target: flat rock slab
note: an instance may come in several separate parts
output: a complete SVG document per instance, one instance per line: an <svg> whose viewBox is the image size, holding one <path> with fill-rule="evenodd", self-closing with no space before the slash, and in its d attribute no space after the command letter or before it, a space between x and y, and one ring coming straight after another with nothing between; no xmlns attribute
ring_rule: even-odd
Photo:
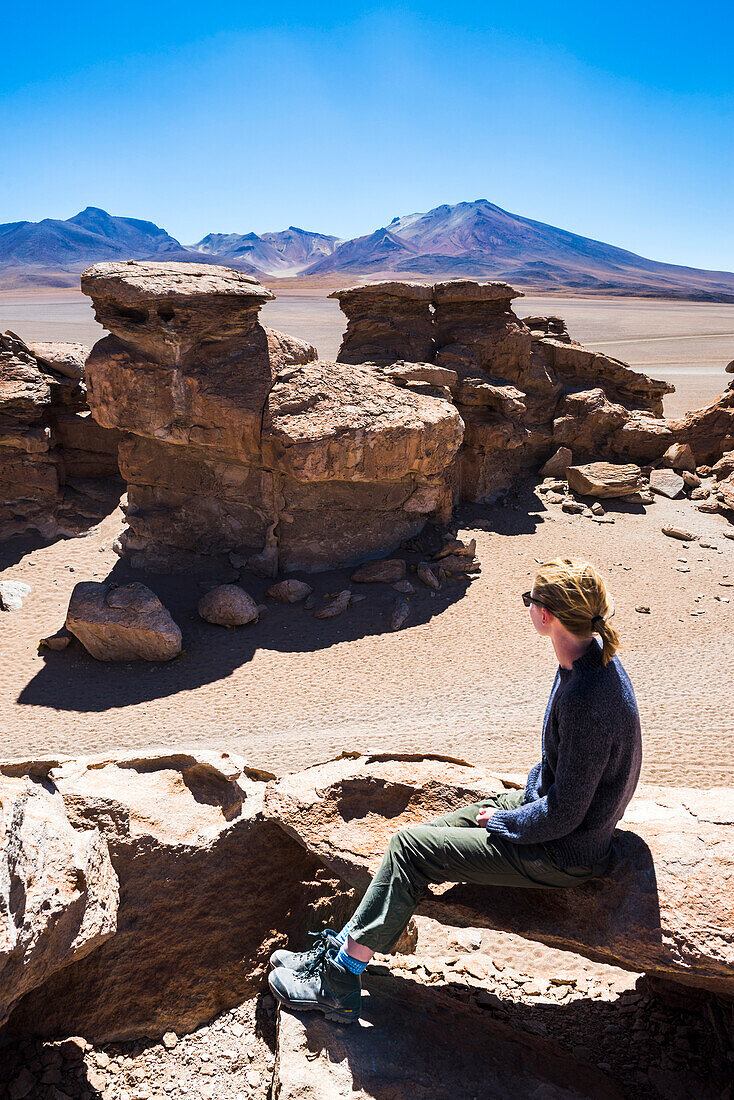
<svg viewBox="0 0 734 1100"><path fill-rule="evenodd" d="M554 1100L588 1097L597 1100L622 1096L606 1076L588 1064L563 1054L549 1042L519 1033L487 1017L479 1007L466 1005L444 993L395 976L365 975L362 1017L358 1024L345 1027L328 1022L319 1014L297 1014L279 1010L277 1055L272 1094L275 1100L331 1100L344 1095L357 1100L395 1100L409 1096L413 1100L475 1100L490 1097L494 1100L516 1100L520 1097Z"/></svg>
<svg viewBox="0 0 734 1100"><path fill-rule="evenodd" d="M615 856L608 875L572 889L530 890L446 884L433 889L418 910L446 924L502 929L639 973L645 971L734 998L734 896L727 886L734 874L734 790L722 787L704 791L679 788L651 788L638 792L615 835ZM515 783L451 758L408 756L344 756L270 783L266 792L266 811L324 863L357 888L365 889L393 835L398 829L427 821Z"/></svg>
<svg viewBox="0 0 734 1100"><path fill-rule="evenodd" d="M596 462L585 465L568 467L566 473L569 488L583 495L605 498L624 497L638 492L644 485L640 467L634 464L615 464L607 462Z"/></svg>
<svg viewBox="0 0 734 1100"><path fill-rule="evenodd" d="M652 491L672 499L676 498L683 492L685 483L680 475L671 469L657 469L650 472L650 487Z"/></svg>

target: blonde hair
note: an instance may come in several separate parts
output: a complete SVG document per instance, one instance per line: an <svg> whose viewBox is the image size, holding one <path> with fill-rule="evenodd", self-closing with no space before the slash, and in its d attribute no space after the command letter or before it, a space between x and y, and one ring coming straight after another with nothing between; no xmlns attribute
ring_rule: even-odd
<svg viewBox="0 0 734 1100"><path fill-rule="evenodd" d="M534 595L561 623L569 632L577 636L585 637L592 633L599 633L603 646L602 660L605 667L620 647L619 637L615 629L607 620L610 608L609 595L603 578L591 563L579 559L557 558L541 564L535 578L533 589Z"/></svg>

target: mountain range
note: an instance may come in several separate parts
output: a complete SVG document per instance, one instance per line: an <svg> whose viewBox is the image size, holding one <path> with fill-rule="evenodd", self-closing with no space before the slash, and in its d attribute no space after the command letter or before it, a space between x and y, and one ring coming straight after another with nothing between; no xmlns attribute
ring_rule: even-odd
<svg viewBox="0 0 734 1100"><path fill-rule="evenodd" d="M287 279L295 276L320 284L396 277L437 278L466 277L503 280L533 291L665 297L734 302L734 273L678 266L647 259L632 252L510 213L482 198L395 218L389 224L365 236L347 240L290 226L287 230L260 234L210 233L195 244L184 245L152 222L114 216L91 206L68 220L45 219L37 223L25 221L0 225L0 277L5 285L76 286L78 273L94 262L119 259L159 259L222 264L265 278Z"/></svg>

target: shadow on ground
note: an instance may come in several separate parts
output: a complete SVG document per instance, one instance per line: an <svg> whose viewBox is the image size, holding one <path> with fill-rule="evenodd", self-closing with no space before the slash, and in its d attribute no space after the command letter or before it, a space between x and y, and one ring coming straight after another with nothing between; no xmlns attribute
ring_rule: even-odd
<svg viewBox="0 0 734 1100"><path fill-rule="evenodd" d="M21 692L16 702L87 714L166 697L228 677L234 669L249 663L260 648L289 653L312 652L364 637L390 633L390 622L397 594L388 584L350 584L353 567L314 574L288 574L311 584L318 599L348 587L364 599L333 620L319 620L301 604L283 605L266 598L267 588L274 582L243 571L239 582L259 603L268 605L257 624L231 630L209 624L200 619L196 607L199 598L213 583L211 577L151 574L131 568L123 561L117 563L105 580L118 585L140 580L157 594L183 631L183 655L169 663L105 663L94 660L75 639L61 652L42 651L45 664ZM422 550L400 550L394 556L404 557L409 567L408 577L414 584L416 592L408 597L410 612L405 629L429 622L465 595L473 579L453 576L436 593L427 588L409 569L442 546L442 533L435 528L421 537ZM470 534L474 526L504 535L532 532L543 519L544 503L530 489L524 489L522 502L492 506L471 505L459 510L454 523ZM237 574L228 568L218 580L236 580ZM64 624L49 624L47 635ZM26 541L25 554L35 548Z"/></svg>

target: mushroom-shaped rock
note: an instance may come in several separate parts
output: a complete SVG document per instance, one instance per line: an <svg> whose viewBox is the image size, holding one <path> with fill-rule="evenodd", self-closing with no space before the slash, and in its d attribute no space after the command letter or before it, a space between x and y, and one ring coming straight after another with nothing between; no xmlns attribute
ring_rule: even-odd
<svg viewBox="0 0 734 1100"><path fill-rule="evenodd" d="M621 465L604 462L596 462L584 465L568 467L566 474L569 488L580 494L604 498L625 497L636 493L645 485L639 466L630 463Z"/></svg>
<svg viewBox="0 0 734 1100"><path fill-rule="evenodd" d="M436 284L434 288L434 320L436 347L435 361L440 365L457 371L460 378L481 376L482 372L516 382L523 366L529 361L531 350L531 333L511 310L511 301L523 295L504 282L479 283L471 280L452 280Z"/></svg>
<svg viewBox="0 0 734 1100"><path fill-rule="evenodd" d="M237 585L231 584L224 584L215 587L205 594L198 602L198 614L206 621L216 625L235 627L258 621L259 614L257 605L250 595Z"/></svg>
<svg viewBox="0 0 734 1100"><path fill-rule="evenodd" d="M181 631L157 596L146 586L137 582L117 587L97 582L81 582L74 586L67 614L66 627L84 646L94 658L104 661L130 661L140 659L151 661L167 661L177 656L181 650Z"/></svg>
<svg viewBox="0 0 734 1100"><path fill-rule="evenodd" d="M410 362L424 362L431 359L433 350L432 286L420 283L392 281L359 286L335 291L328 296L337 299L348 320L347 328L337 358L338 362L355 364L369 362L387 366L401 359Z"/></svg>
<svg viewBox="0 0 734 1100"><path fill-rule="evenodd" d="M89 405L99 423L163 441L212 449L240 460L257 453L262 409L280 361L280 352L274 365L271 361L267 334L257 320L261 305L275 296L251 276L223 267L198 264L132 261L96 264L82 275L82 290L92 298L97 318L113 335L96 343L86 364Z"/></svg>

